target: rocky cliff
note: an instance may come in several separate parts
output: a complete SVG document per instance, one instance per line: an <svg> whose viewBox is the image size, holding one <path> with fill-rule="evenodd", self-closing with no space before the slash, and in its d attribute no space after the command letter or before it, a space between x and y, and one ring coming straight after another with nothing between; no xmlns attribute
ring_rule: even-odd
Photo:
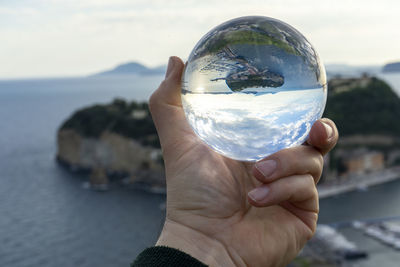
<svg viewBox="0 0 400 267"><path fill-rule="evenodd" d="M57 134L57 143L58 147L57 156L58 161L73 171L86 171L91 172L90 179L92 186L107 185L109 177L124 177L126 182L144 184L150 187L164 187L164 169L161 151L157 135L146 104L128 103L122 100L116 100L108 105L96 105L78 111L61 126Z"/></svg>

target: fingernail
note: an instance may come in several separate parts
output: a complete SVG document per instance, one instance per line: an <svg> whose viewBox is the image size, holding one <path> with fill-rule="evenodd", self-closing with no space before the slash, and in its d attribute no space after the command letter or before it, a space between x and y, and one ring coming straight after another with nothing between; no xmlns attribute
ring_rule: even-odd
<svg viewBox="0 0 400 267"><path fill-rule="evenodd" d="M329 139L333 136L333 132L334 133L332 128L329 124L322 122L322 123L325 128L327 134L327 138Z"/></svg>
<svg viewBox="0 0 400 267"><path fill-rule="evenodd" d="M173 58L171 57L170 56L168 63L168 65L166 73L165 78L168 78L170 74L174 68L175 62Z"/></svg>
<svg viewBox="0 0 400 267"><path fill-rule="evenodd" d="M248 196L253 200L257 202L261 201L261 200L265 199L269 192L269 188L266 186L262 186L257 188L256 188L252 190L248 193Z"/></svg>
<svg viewBox="0 0 400 267"><path fill-rule="evenodd" d="M277 166L277 164L275 160L268 160L264 161L261 161L256 163L255 166L256 169L263 174L264 177L268 178L275 170Z"/></svg>

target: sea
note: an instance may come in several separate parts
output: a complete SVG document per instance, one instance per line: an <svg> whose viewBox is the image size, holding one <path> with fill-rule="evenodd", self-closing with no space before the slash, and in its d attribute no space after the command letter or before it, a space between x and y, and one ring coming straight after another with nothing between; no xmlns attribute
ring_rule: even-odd
<svg viewBox="0 0 400 267"><path fill-rule="evenodd" d="M129 100L146 101L162 80L162 76L118 76L116 77L93 77L46 79L0 80L0 266L16 267L33 266L66 266L128 266L141 250L154 244L161 230L165 214L164 206L165 196L126 187L117 181L113 182L107 192L90 191L85 185L88 178L84 175L71 173L55 162L56 144L56 133L61 124L78 109L97 103L108 103L117 97ZM329 224L341 221L347 221L400 215L400 180L390 183L372 187L366 191L349 193L321 200L320 222ZM339 229L352 241L369 252L369 259L353 262L350 266L397 266L400 259L400 253L373 240L352 229ZM382 76L400 94L400 74Z"/></svg>

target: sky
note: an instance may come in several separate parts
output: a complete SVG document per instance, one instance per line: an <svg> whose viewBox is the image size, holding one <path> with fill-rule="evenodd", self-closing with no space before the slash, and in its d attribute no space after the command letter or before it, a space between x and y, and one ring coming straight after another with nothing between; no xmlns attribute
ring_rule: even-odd
<svg viewBox="0 0 400 267"><path fill-rule="evenodd" d="M223 22L236 17L251 15L260 15L276 18L288 23L303 33L316 49L324 63L344 63L354 65L382 65L388 62L400 60L400 0L355 0L351 1L341 0L248 0L244 1L178 0L163 1L159 0L35 0L0 0L0 79L44 77L81 76L112 68L121 63L136 61L150 67L165 64L171 54L186 59L199 39L211 29Z"/></svg>

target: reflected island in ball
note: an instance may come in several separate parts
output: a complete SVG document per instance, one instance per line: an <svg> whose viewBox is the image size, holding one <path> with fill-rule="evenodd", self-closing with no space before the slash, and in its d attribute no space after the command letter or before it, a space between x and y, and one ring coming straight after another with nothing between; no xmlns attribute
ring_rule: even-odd
<svg viewBox="0 0 400 267"><path fill-rule="evenodd" d="M301 33L286 23L272 18L257 16L250 16L233 19L222 24L211 30L197 43L190 55L186 64L182 80L182 103L186 117L193 130L203 141L220 154L233 159L244 161L257 161L281 149L300 145L305 141L314 122L321 117L325 106L327 94L327 86L325 70L315 49Z"/></svg>

